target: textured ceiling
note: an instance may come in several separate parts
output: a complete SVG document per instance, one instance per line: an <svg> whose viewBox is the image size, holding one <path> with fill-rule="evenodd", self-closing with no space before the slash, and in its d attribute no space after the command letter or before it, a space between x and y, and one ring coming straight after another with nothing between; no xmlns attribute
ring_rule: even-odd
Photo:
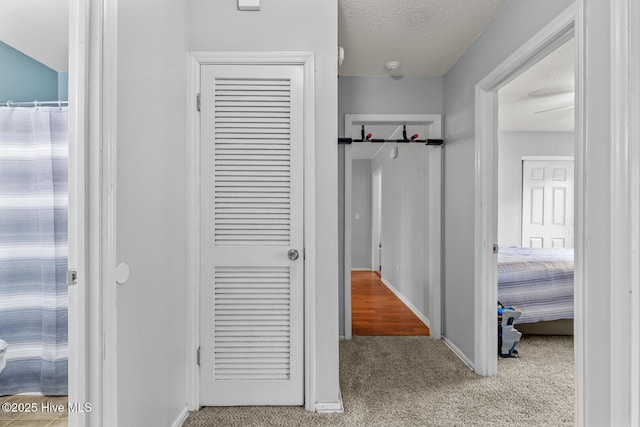
<svg viewBox="0 0 640 427"><path fill-rule="evenodd" d="M574 108L562 108L574 105L575 71L575 40L572 39L541 60L508 84L499 91L499 130L504 131L574 131Z"/></svg>
<svg viewBox="0 0 640 427"><path fill-rule="evenodd" d="M68 0L2 0L0 16L0 40L58 72L66 72L68 68L68 49L69 37Z"/></svg>
<svg viewBox="0 0 640 427"><path fill-rule="evenodd" d="M339 73L344 76L381 75L385 76L389 74L384 66L387 61L396 60L401 62L401 68L394 74L406 76L443 76L509 0L339 0L339 45L345 49L344 63L339 69Z"/></svg>

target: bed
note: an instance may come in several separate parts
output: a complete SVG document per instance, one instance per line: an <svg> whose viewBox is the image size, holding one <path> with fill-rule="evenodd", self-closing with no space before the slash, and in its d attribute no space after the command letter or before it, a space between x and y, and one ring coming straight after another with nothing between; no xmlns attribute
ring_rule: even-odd
<svg viewBox="0 0 640 427"><path fill-rule="evenodd" d="M498 256L498 299L504 306L515 306L521 309L522 314L517 323L517 328L525 333L539 333L572 334L574 274L574 258L573 249L539 249L510 247L500 249Z"/></svg>

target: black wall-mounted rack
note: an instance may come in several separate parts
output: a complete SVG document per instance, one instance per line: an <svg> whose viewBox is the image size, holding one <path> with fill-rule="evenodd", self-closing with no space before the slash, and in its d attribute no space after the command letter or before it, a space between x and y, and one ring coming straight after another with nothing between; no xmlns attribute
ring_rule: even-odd
<svg viewBox="0 0 640 427"><path fill-rule="evenodd" d="M442 145L445 141L442 139L426 139L404 140L400 139L396 140L374 139L365 140L342 137L338 137L338 144L348 144L361 142L384 143L423 143L426 145Z"/></svg>

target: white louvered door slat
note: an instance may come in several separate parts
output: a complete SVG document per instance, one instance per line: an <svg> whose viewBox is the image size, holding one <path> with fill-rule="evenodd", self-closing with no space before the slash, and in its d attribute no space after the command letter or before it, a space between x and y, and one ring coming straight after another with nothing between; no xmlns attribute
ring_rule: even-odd
<svg viewBox="0 0 640 427"><path fill-rule="evenodd" d="M202 405L303 405L303 193L303 136L302 67L280 66L207 65L201 69L201 309L201 359L200 376ZM296 261L289 260L287 254L290 249L297 249L301 255Z"/></svg>

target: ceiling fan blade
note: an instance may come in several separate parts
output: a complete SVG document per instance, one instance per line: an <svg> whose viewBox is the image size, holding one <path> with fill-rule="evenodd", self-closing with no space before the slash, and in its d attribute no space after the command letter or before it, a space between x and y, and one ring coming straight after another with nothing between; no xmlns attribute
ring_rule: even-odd
<svg viewBox="0 0 640 427"><path fill-rule="evenodd" d="M551 109L541 110L534 113L535 114L545 113L548 112L564 110L575 108L575 106L573 105L567 105L569 106L564 106L552 108Z"/></svg>
<svg viewBox="0 0 640 427"><path fill-rule="evenodd" d="M527 96L536 98L541 97L548 97L552 96L569 94L573 94L575 91L573 87L567 87L558 87L542 89L534 90L528 93Z"/></svg>

